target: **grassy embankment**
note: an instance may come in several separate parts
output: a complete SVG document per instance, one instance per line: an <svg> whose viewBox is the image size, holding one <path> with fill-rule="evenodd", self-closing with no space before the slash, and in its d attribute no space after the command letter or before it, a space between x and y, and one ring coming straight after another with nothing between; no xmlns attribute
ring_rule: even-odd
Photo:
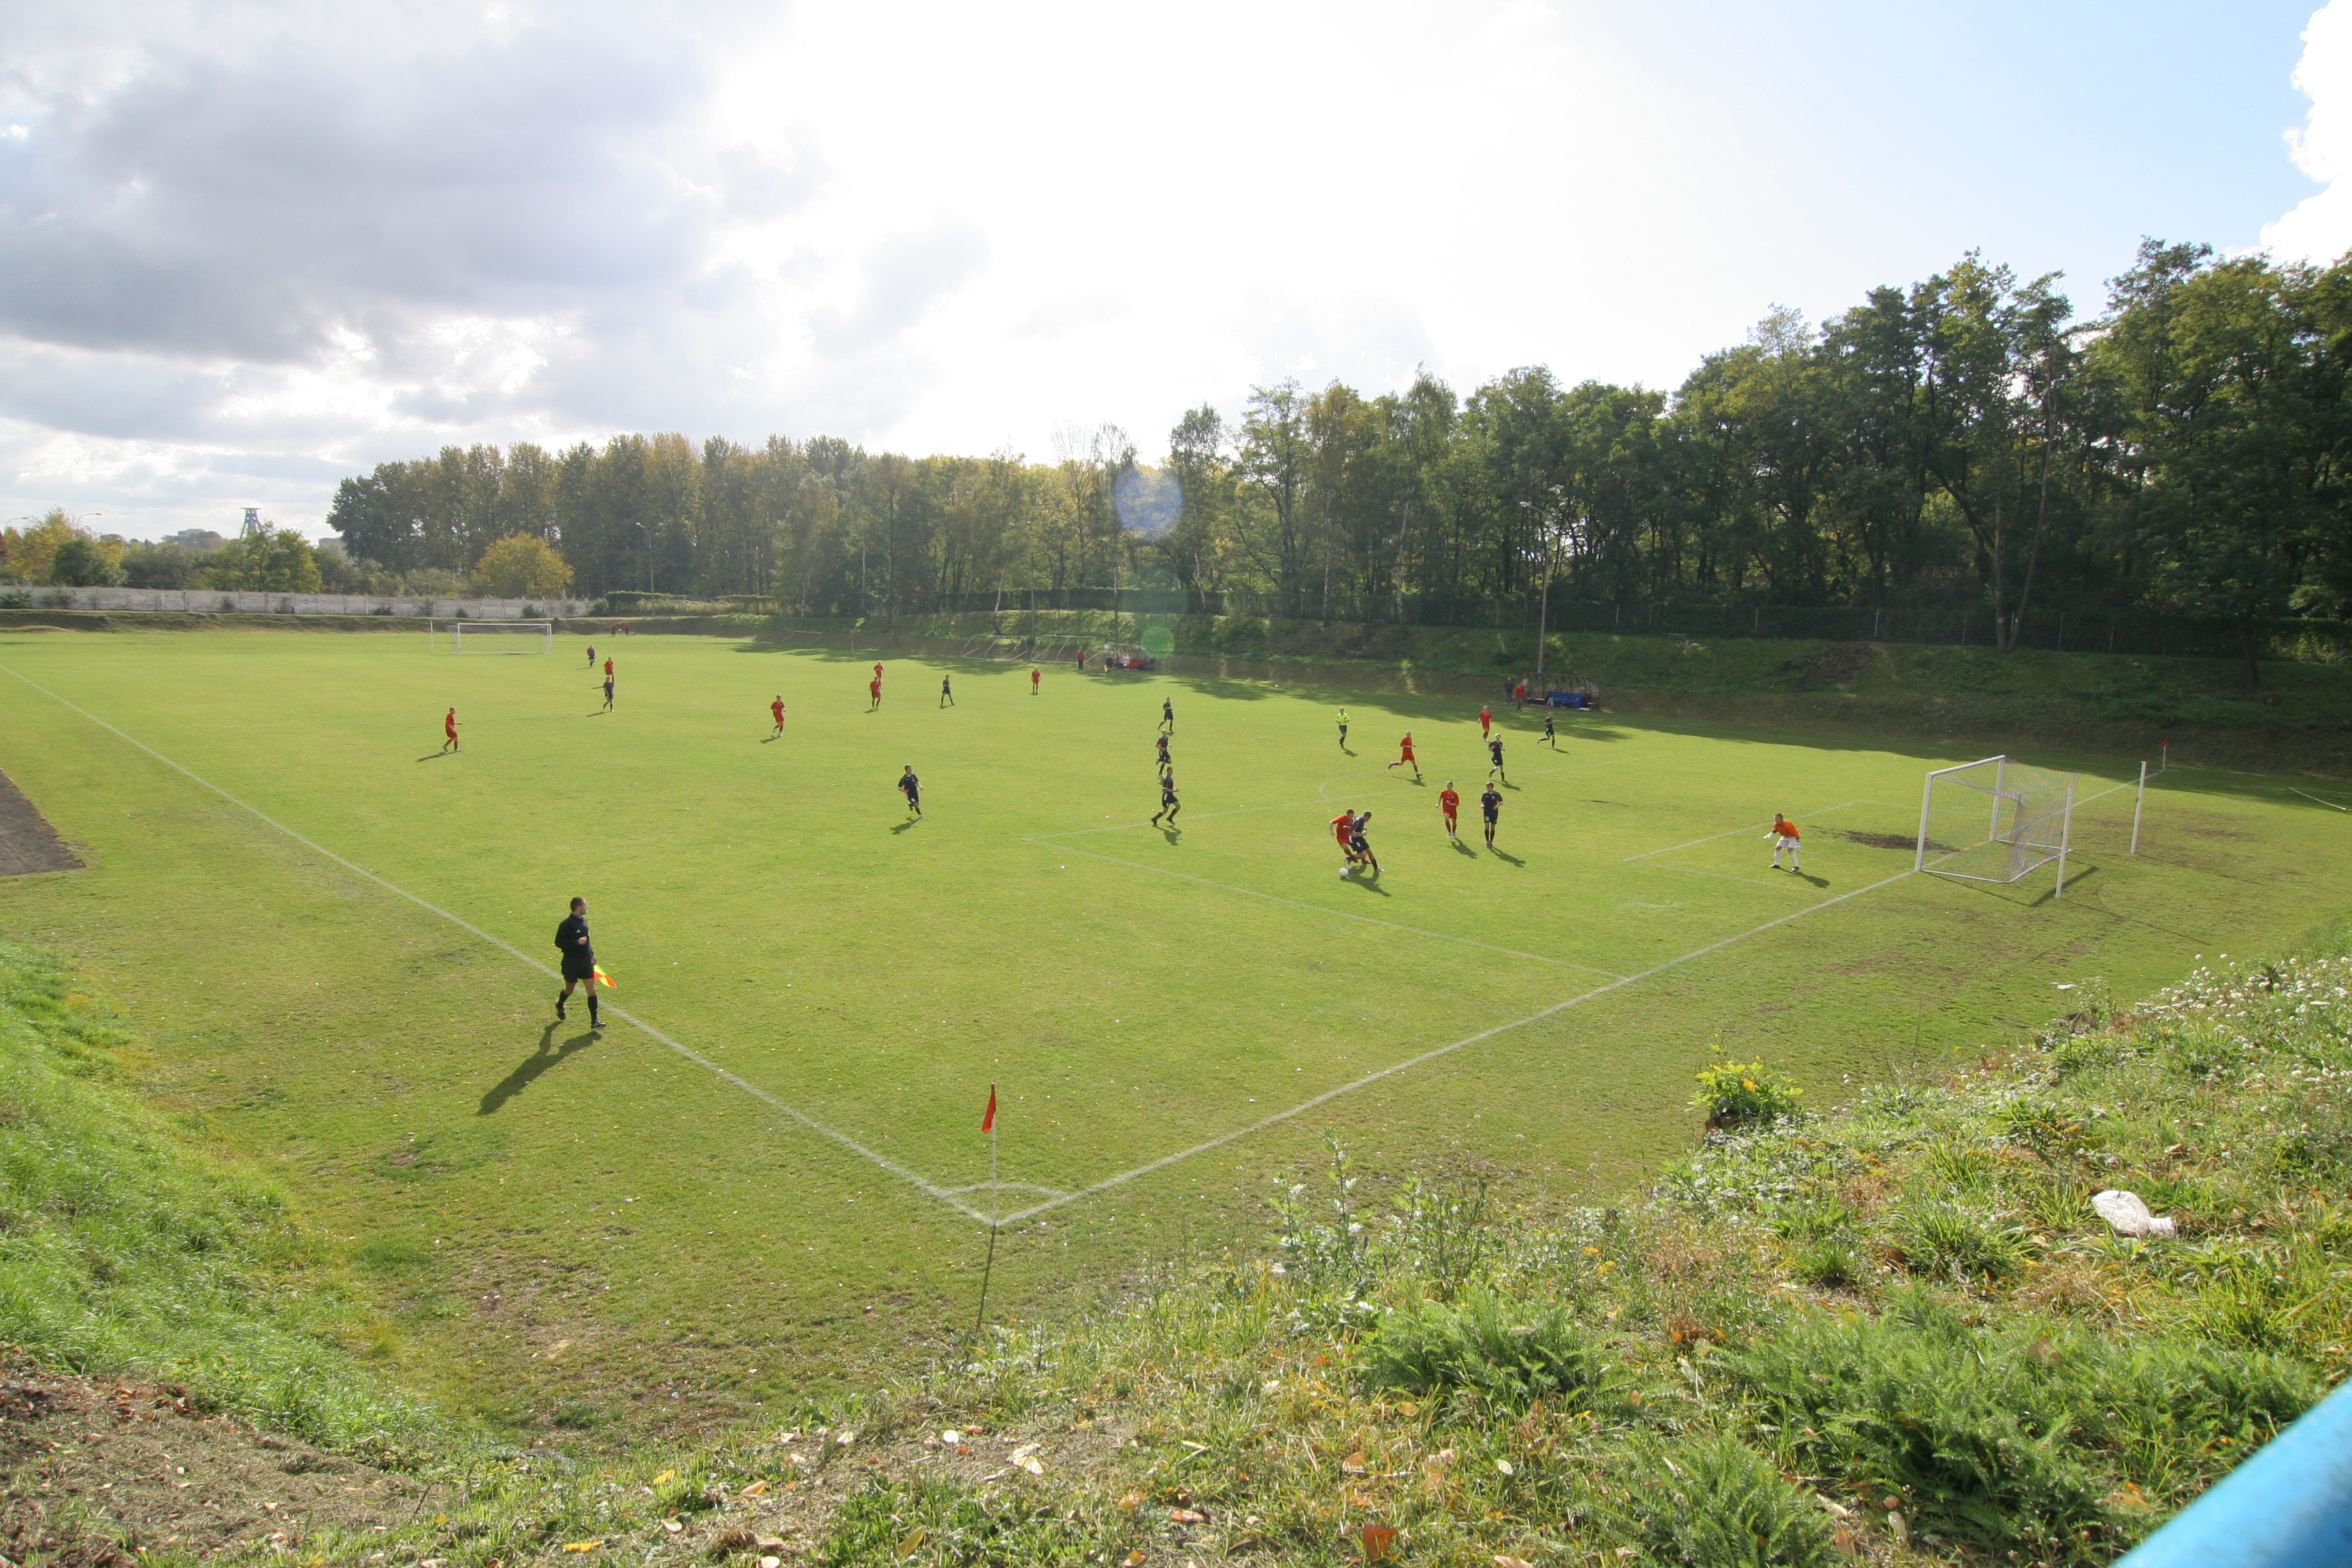
<svg viewBox="0 0 2352 1568"><path fill-rule="evenodd" d="M2107 1561L2352 1369L2352 958L2341 935L2291 961L2215 964L2147 1003L2121 1007L2087 984L2074 1012L2032 1040L1951 1079L1869 1086L1842 1110L1767 1120L1788 1104L1760 1068L1717 1079L1727 1129L1621 1206L1536 1222L1496 1211L1474 1170L1368 1191L1337 1152L1328 1173L1270 1194L1276 1222L1264 1254L1174 1265L1118 1312L998 1336L976 1360L708 1447L615 1452L569 1467L467 1446L436 1514L383 1531L287 1542L306 1565L430 1555L460 1568L541 1561L645 1564L771 1554L833 1565L1065 1563L1780 1563ZM133 1049L39 956L12 948L1 1008L8 1101L7 1334L47 1356L206 1370L215 1361L297 1369L309 1402L251 1398L268 1375L215 1380L216 1397L350 1447L410 1416L362 1393L322 1416L337 1359L280 1279L317 1266L259 1185L132 1110L99 1066ZM2086 1199L2105 1185L2132 1188L2180 1223L2179 1237L2138 1243L2108 1237Z"/></svg>
<svg viewBox="0 0 2352 1568"><path fill-rule="evenodd" d="M2168 739L2176 760L2208 766L2342 775L2352 771L2352 666L2276 661L2263 665L2263 686L2248 694L2237 660L2025 650L2005 655L1985 647L1759 638L1677 640L1653 635L1554 634L1546 665L1595 680L1609 708L1630 714L1798 730L1829 730L1980 743L1990 749L2053 748L2131 757L2152 755ZM1142 617L1091 612L1039 612L1034 632L1139 641L1174 656L1173 671L1480 695L1533 664L1532 632L1290 622L1252 617ZM1032 632L1031 616L899 617L887 633L869 625L861 635L875 642L922 637L937 644ZM712 616L698 623L708 630L755 637L788 623L747 616ZM698 622L637 621L646 628L685 629Z"/></svg>
<svg viewBox="0 0 2352 1568"><path fill-rule="evenodd" d="M185 1384L196 1404L383 1462L413 1463L446 1437L445 1423L426 1406L373 1385L331 1341L365 1342L366 1318L339 1286L328 1240L297 1221L284 1192L203 1139L201 1116L173 1124L131 1090L144 1053L58 961L37 949L0 942L0 1342L51 1364Z"/></svg>

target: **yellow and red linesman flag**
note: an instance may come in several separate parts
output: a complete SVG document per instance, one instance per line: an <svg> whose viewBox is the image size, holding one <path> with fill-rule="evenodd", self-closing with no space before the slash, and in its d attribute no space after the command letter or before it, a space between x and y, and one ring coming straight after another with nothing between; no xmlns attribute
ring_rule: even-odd
<svg viewBox="0 0 2352 1568"><path fill-rule="evenodd" d="M602 969L600 964L593 967L594 981L606 988L614 988L614 983L611 977Z"/></svg>
<svg viewBox="0 0 2352 1568"><path fill-rule="evenodd" d="M992 1082L989 1094L989 1098L981 1130L985 1133L992 1133L993 1124L997 1108L997 1100L995 1087Z"/></svg>

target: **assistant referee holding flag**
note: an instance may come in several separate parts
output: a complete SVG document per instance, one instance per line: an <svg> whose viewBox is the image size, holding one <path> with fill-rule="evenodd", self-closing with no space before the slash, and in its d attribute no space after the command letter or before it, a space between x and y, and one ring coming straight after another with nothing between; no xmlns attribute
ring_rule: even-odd
<svg viewBox="0 0 2352 1568"><path fill-rule="evenodd" d="M571 913L557 928L554 942L562 954L562 972L565 985L556 1000L556 1011L559 1021L566 1017L566 1002L576 985L584 984L593 1029L602 1029L595 980L596 966L586 914L588 901L577 896L571 900Z"/></svg>

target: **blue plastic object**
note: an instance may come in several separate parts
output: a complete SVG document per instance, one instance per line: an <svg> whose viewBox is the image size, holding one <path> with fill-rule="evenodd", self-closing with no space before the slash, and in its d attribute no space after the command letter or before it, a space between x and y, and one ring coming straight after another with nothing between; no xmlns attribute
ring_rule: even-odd
<svg viewBox="0 0 2352 1568"><path fill-rule="evenodd" d="M2299 1568L2352 1563L2352 1383L2346 1383L2208 1490L2119 1563L2116 1568Z"/></svg>

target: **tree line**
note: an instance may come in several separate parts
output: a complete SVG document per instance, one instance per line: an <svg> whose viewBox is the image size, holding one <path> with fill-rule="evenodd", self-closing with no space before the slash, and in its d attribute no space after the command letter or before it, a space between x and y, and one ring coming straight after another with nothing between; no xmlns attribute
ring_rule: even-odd
<svg viewBox="0 0 2352 1568"><path fill-rule="evenodd" d="M1523 616L1538 586L1583 599L1868 606L1981 605L2004 647L2037 607L2162 610L2245 624L2279 616L2341 615L2352 584L2346 488L2346 368L2352 363L2352 260L2321 268L2148 241L2095 319L2077 321L2055 275L2027 279L1975 254L1909 288L1885 287L1820 326L1777 310L1741 343L1707 355L1674 393L1513 370L1463 396L1433 375L1380 396L1288 382L1252 388L1236 421L1200 406L1170 431L1161 467L1184 497L1172 521L1121 517L1121 482L1140 462L1134 441L1112 426L1064 437L1054 461L870 452L827 436L761 445L629 434L554 453L532 445L454 448L343 481L329 520L355 558L391 571L467 570L498 540L522 533L550 542L584 590L763 596L796 613L860 615L968 605L978 595L1062 605L1099 588L1164 587L1193 605L1333 619L1451 622Z"/></svg>

